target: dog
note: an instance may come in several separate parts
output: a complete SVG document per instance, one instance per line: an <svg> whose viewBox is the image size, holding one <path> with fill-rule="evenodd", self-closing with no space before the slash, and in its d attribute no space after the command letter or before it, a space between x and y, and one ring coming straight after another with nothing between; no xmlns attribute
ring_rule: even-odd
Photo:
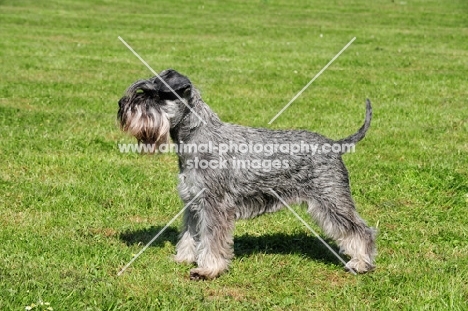
<svg viewBox="0 0 468 311"><path fill-rule="evenodd" d="M236 220L252 218L268 212L278 211L287 204L307 203L308 212L326 234L336 242L341 252L350 257L344 268L360 273L368 272L375 268L376 247L375 242L376 230L368 226L358 214L351 196L348 173L340 155L346 152L340 146L352 146L363 139L370 125L372 114L371 102L367 99L365 121L358 131L346 138L335 141L317 133L303 130L273 130L247 127L223 122L202 99L200 93L187 77L170 68L161 72L158 76L132 84L120 100L117 120L122 130L134 136L140 144L153 144L158 151L172 141L178 156L179 176L178 191L181 198L188 207L184 212L182 230L176 248L175 261L198 264L190 272L190 280L214 279L227 270L233 255L233 232Z"/></svg>

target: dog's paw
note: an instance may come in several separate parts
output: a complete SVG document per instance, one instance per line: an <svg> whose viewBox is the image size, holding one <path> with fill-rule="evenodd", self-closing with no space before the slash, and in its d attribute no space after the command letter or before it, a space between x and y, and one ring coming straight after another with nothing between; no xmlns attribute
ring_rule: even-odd
<svg viewBox="0 0 468 311"><path fill-rule="evenodd" d="M347 264L346 263L345 270L349 272L355 271L353 272L361 274L373 271L375 269L375 265L369 263L364 261L359 261L355 259L351 259Z"/></svg>
<svg viewBox="0 0 468 311"><path fill-rule="evenodd" d="M190 280L197 281L205 280L208 279L204 276L200 274L199 273L192 270L190 273Z"/></svg>
<svg viewBox="0 0 468 311"><path fill-rule="evenodd" d="M222 271L211 270L213 269L202 268L198 267L200 268L195 268L191 270L190 271L190 279L193 280L199 281L200 280L210 280L215 278L219 276L221 272Z"/></svg>

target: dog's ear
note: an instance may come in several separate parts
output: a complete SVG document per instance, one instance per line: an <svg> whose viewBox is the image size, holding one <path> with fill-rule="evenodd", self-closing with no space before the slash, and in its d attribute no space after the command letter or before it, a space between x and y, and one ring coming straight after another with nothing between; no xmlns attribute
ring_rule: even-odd
<svg viewBox="0 0 468 311"><path fill-rule="evenodd" d="M167 85L168 85L181 97L186 98L190 97L191 91L191 83L189 79L185 76L172 69L168 69L160 73L159 75L166 84L161 81L158 77L153 78L154 83L158 85L159 95L160 99L164 99L173 100L178 97L169 89Z"/></svg>

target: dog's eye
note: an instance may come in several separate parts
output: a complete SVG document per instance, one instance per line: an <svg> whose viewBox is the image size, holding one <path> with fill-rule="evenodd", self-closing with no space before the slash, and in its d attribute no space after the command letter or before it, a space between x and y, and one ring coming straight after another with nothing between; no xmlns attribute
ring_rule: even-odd
<svg viewBox="0 0 468 311"><path fill-rule="evenodd" d="M138 88L135 92L136 95L145 96L147 96L153 98L158 98L158 91L153 89L149 89L141 88L139 90Z"/></svg>

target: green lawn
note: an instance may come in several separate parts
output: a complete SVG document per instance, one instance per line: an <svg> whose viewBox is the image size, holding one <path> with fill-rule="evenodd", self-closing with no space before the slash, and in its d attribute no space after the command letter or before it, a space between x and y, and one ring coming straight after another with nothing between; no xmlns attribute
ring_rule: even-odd
<svg viewBox="0 0 468 311"><path fill-rule="evenodd" d="M468 4L465 0L289 1L284 0L230 1L54 1L0 0L0 239L0 310L46 310L49 306L55 310L466 310L468 302ZM344 159L350 172L353 194L361 216L379 229L377 267L374 273L356 276L344 272L341 264L288 210L237 223L235 234L235 257L230 272L213 281L191 282L188 277L189 267L172 262L180 218L119 278L116 273L183 207L176 191L177 165L174 154L147 156L120 153L116 144L135 141L119 131L115 120L118 100L133 81L153 75L118 39L120 35L157 71L171 67L188 76L203 93L203 98L224 121L250 126L280 129L309 129L337 139L355 132L363 122L365 97L373 100L374 120L366 138ZM268 123L353 36L358 39L269 127ZM309 220L303 207L295 206L300 215Z"/></svg>

